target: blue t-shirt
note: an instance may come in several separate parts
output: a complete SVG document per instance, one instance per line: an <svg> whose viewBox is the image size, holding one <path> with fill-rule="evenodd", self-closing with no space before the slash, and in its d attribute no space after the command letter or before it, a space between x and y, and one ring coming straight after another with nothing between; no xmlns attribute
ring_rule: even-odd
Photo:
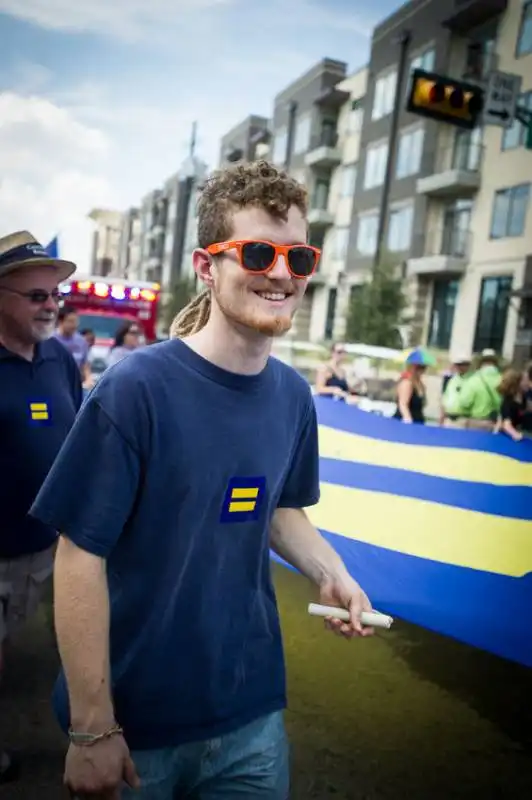
<svg viewBox="0 0 532 800"><path fill-rule="evenodd" d="M51 546L56 538L56 530L28 516L28 512L61 446L73 424L82 399L80 375L72 356L53 338L37 345L33 361L28 361L0 345L0 559L10 559L41 551Z"/></svg>
<svg viewBox="0 0 532 800"><path fill-rule="evenodd" d="M285 706L285 671L277 606L270 575L269 528L276 507L303 508L319 500L317 422L309 385L293 370L272 357L258 376L232 374L203 359L181 341L172 340L137 351L108 370L86 401L76 423L31 512L60 531L80 547L106 559L111 608L110 652L112 688L116 714L132 749L167 747L220 735ZM68 702L64 678L61 674L55 690L55 705L62 727L68 726Z"/></svg>

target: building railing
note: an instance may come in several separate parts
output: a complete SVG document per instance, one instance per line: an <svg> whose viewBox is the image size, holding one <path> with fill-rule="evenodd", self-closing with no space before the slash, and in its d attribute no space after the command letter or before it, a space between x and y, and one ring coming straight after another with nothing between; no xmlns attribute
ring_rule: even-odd
<svg viewBox="0 0 532 800"><path fill-rule="evenodd" d="M470 229L454 221L437 226L429 226L425 233L414 237L411 253L413 258L417 258L437 256L445 256L468 261L471 252L472 238L472 233Z"/></svg>
<svg viewBox="0 0 532 800"><path fill-rule="evenodd" d="M475 173L480 173L484 151L484 146L481 144L464 141L457 139L453 144L440 148L436 151L432 170L432 174L438 174L452 170L458 170L464 172Z"/></svg>
<svg viewBox="0 0 532 800"><path fill-rule="evenodd" d="M313 137L312 135L309 147L309 151L311 151L321 147L336 148L338 144L338 134L336 130L325 128Z"/></svg>

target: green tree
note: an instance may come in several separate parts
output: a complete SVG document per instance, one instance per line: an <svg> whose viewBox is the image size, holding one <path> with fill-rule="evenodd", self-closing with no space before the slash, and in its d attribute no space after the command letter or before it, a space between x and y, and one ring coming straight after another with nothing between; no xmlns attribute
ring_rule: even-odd
<svg viewBox="0 0 532 800"><path fill-rule="evenodd" d="M359 342L370 345L402 349L401 336L399 330L407 304L402 277L398 274L397 265L386 258L377 268L368 282L352 290L346 324L346 339L351 342Z"/></svg>
<svg viewBox="0 0 532 800"><path fill-rule="evenodd" d="M181 278L174 283L170 290L168 296L163 305L162 314L165 328L168 329L176 315L184 308L197 293L194 279L188 278Z"/></svg>

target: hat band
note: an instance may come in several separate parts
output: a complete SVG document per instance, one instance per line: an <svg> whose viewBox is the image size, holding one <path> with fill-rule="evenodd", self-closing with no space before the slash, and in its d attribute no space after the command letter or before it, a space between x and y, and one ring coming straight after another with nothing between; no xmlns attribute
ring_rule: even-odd
<svg viewBox="0 0 532 800"><path fill-rule="evenodd" d="M38 243L32 243L30 244L20 245L7 251L0 255L0 267L9 265L16 262L36 259L51 258L43 246Z"/></svg>

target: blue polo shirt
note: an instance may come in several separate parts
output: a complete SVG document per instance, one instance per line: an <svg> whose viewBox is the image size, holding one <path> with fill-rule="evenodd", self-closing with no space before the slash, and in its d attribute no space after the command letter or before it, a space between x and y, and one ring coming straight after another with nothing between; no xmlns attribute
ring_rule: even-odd
<svg viewBox="0 0 532 800"><path fill-rule="evenodd" d="M172 340L137 351L107 370L87 400L31 511L36 517L60 531L82 549L106 559L111 611L110 655L112 688L116 713L132 749L160 748L218 736L285 706L285 672L278 612L270 574L269 528L276 507L302 508L317 503L319 496L317 426L314 405L308 384L293 370L272 357L259 375L243 376L220 369L193 352L183 341ZM65 678L61 673L55 691L55 708L64 730L70 723Z"/></svg>
<svg viewBox="0 0 532 800"><path fill-rule="evenodd" d="M34 359L30 362L0 346L0 559L9 559L42 551L53 544L57 534L53 528L28 516L28 511L73 423L81 402L81 383L79 371L72 357L54 338L36 345Z"/></svg>

